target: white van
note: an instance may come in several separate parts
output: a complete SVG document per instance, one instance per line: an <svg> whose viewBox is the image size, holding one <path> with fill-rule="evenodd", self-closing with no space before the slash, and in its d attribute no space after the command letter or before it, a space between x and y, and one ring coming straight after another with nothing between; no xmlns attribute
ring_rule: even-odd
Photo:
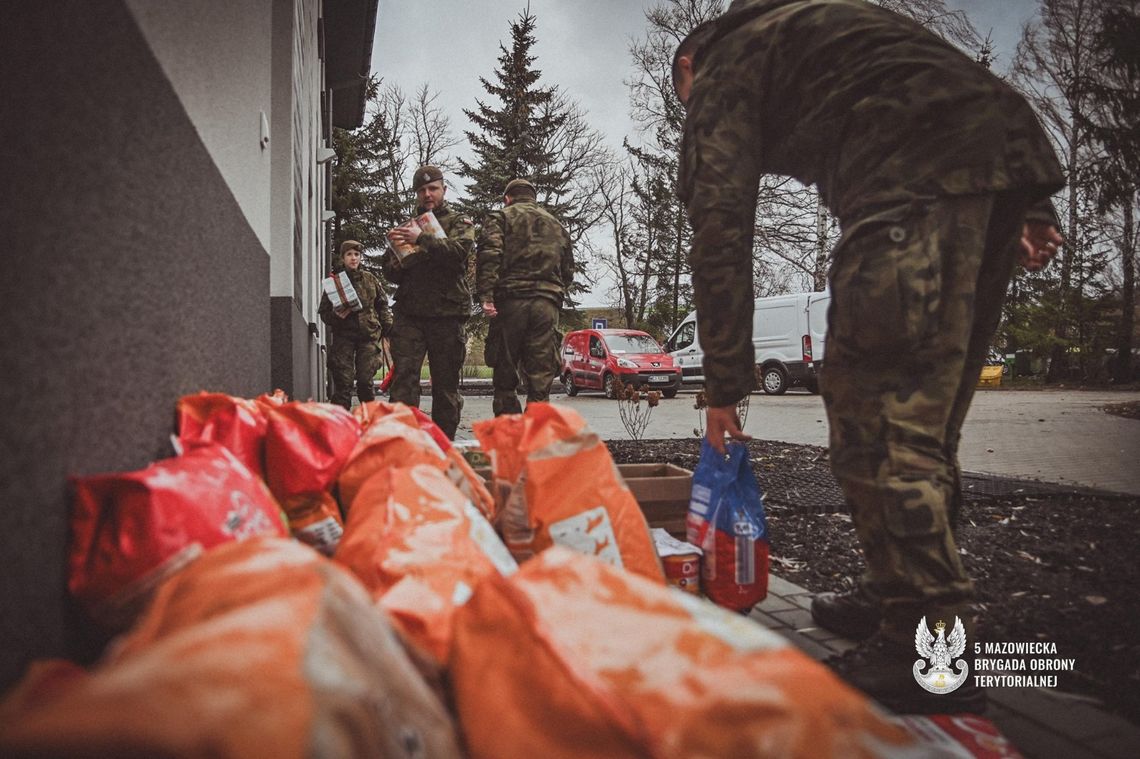
<svg viewBox="0 0 1140 759"><path fill-rule="evenodd" d="M812 392L818 392L818 374L824 356L828 307L831 293L825 291L759 298L754 301L753 332L756 365L761 369L761 387L767 394L780 395L793 385L803 386ZM666 349L682 369L682 381L686 384L702 384L704 380L702 363L703 355L697 334L695 311L685 317L666 344Z"/></svg>

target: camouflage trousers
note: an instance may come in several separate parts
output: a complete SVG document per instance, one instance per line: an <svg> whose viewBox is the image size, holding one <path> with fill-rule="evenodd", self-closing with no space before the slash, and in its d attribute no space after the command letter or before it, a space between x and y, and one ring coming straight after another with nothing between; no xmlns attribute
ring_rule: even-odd
<svg viewBox="0 0 1140 759"><path fill-rule="evenodd" d="M332 382L331 402L350 410L354 385L360 402L365 403L374 399L373 378L379 365L379 348L376 340L365 336L350 336L333 334L328 356L328 367Z"/></svg>
<svg viewBox="0 0 1140 759"><path fill-rule="evenodd" d="M460 374L466 352L466 344L463 327L465 317L413 317L397 314L390 335L390 341L394 373L390 389L390 400L418 408L421 399L420 374L426 356L429 363L432 397L431 418L450 439L454 439L463 403L458 391Z"/></svg>
<svg viewBox="0 0 1140 759"><path fill-rule="evenodd" d="M971 603L974 588L962 565L952 531L961 504L960 471L957 456L961 430L989 345L999 323L1002 305L1013 268L1028 199L1011 193L936 198L879 211L848 226L836 248L829 278L833 298L828 315L828 342L820 384L830 423L830 457L833 471L844 492L865 557L864 590L883 604L887 633L909 641L922 614L957 615Z"/></svg>
<svg viewBox="0 0 1140 759"><path fill-rule="evenodd" d="M527 403L549 401L550 388L558 369L554 344L557 334L559 307L552 299L540 297L496 301L498 315L490 320L484 356L486 361L493 369L493 411L495 415L522 412L516 391L521 381L526 389Z"/></svg>

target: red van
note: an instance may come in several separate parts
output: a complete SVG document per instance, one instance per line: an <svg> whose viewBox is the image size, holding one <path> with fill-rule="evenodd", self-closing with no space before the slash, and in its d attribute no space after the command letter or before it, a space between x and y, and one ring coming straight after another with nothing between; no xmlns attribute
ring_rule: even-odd
<svg viewBox="0 0 1140 759"><path fill-rule="evenodd" d="M620 379L624 384L640 388L660 390L666 399L675 397L681 385L681 370L655 339L643 331L619 329L588 329L568 333L563 340L561 354L561 377L568 395L573 396L580 391L592 390L604 392L607 398L615 398L614 379Z"/></svg>

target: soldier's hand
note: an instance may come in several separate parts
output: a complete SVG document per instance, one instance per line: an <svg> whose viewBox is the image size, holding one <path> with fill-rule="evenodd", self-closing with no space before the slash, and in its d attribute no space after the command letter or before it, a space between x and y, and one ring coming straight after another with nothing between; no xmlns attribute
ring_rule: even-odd
<svg viewBox="0 0 1140 759"><path fill-rule="evenodd" d="M489 301L484 301L482 304L483 313L487 316L492 318L497 316L497 309L494 303Z"/></svg>
<svg viewBox="0 0 1140 759"><path fill-rule="evenodd" d="M348 317L352 312L351 308L346 307L343 307L334 309L334 313L338 318L344 319Z"/></svg>
<svg viewBox="0 0 1140 759"><path fill-rule="evenodd" d="M751 437L742 432L736 404L718 407L708 407L706 414L706 438L713 448L721 454L725 454L725 436L741 441L750 441Z"/></svg>
<svg viewBox="0 0 1140 759"><path fill-rule="evenodd" d="M1019 253L1019 263L1027 270L1031 272L1039 271L1045 268L1056 254L1064 240L1054 225L1046 222L1029 221L1025 223L1021 240L1021 249Z"/></svg>

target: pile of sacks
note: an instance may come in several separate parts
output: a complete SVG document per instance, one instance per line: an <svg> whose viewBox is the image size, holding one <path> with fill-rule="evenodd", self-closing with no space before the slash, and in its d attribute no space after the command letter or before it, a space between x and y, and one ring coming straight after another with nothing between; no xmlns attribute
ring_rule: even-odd
<svg viewBox="0 0 1140 759"><path fill-rule="evenodd" d="M813 660L751 621L666 585L645 520L602 443L574 412L546 404L529 404L525 414L476 423L475 432L493 467L490 489L424 414L404 406L373 401L350 412L329 404L201 393L178 402L178 455L140 471L76 478L69 588L96 625L118 636L90 670L62 661L36 662L0 705L0 756L351 757L570 757L931 756L930 748Z"/></svg>

